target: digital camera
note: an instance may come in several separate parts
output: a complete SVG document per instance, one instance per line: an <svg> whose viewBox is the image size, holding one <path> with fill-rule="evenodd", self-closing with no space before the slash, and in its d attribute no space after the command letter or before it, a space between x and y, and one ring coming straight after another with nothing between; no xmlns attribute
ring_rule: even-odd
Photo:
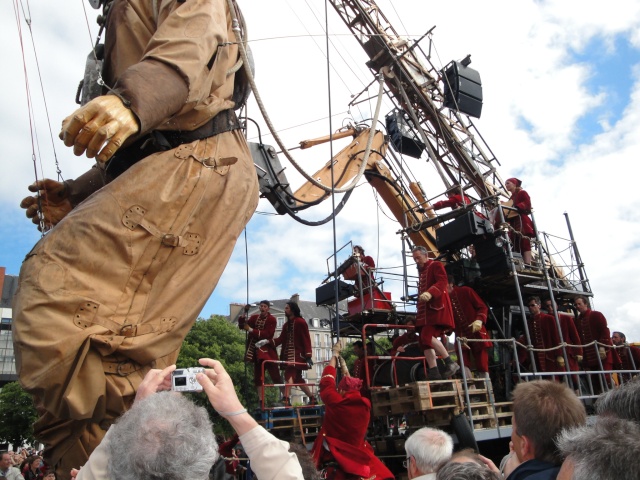
<svg viewBox="0 0 640 480"><path fill-rule="evenodd" d="M204 373L205 369L201 367L192 367L184 369L179 369L172 372L172 376L171 387L173 391L182 392L201 392L203 389L201 385L197 382L196 377L197 373Z"/></svg>

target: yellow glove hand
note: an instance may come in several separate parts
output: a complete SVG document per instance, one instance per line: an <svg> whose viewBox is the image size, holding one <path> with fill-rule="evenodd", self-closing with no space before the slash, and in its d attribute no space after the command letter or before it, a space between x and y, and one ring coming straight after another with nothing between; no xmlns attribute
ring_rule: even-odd
<svg viewBox="0 0 640 480"><path fill-rule="evenodd" d="M483 323L482 321L478 319L473 322L469 326L471 329L473 334L479 331L480 331L483 325Z"/></svg>
<svg viewBox="0 0 640 480"><path fill-rule="evenodd" d="M333 345L332 350L333 355L337 357L338 356L339 356L342 350L342 344L339 342L337 342L337 343Z"/></svg>
<svg viewBox="0 0 640 480"><path fill-rule="evenodd" d="M419 295L418 299L422 302L428 302L432 299L432 295L428 292L423 292L423 293Z"/></svg>
<svg viewBox="0 0 640 480"><path fill-rule="evenodd" d="M604 347L599 347L599 355L602 360L606 359L606 357L607 355Z"/></svg>
<svg viewBox="0 0 640 480"><path fill-rule="evenodd" d="M575 357L577 362L580 363L583 361L583 356L581 355L576 355L576 357Z"/></svg>
<svg viewBox="0 0 640 480"><path fill-rule="evenodd" d="M565 366L565 362L564 357L560 356L557 357L557 362L558 366L563 367Z"/></svg>
<svg viewBox="0 0 640 480"><path fill-rule="evenodd" d="M106 162L120 148L127 138L139 131L138 121L132 111L123 104L119 97L112 95L103 95L92 100L63 120L60 136L66 146L74 146L74 155L79 156L86 152L86 157L91 158L96 157L101 162Z"/></svg>

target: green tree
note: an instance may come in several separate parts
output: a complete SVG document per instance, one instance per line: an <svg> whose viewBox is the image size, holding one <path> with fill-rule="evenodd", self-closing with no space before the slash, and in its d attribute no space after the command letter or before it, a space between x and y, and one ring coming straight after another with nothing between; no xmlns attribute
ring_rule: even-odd
<svg viewBox="0 0 640 480"><path fill-rule="evenodd" d="M246 334L228 321L224 316L212 315L208 320L198 319L184 341L177 362L179 368L199 366L198 359L206 357L221 361L233 381L240 400L248 409L258 405L259 401L257 393L253 383L253 364L245 364L244 359ZM231 430L228 424L219 420L219 416L214 411L203 393L191 394L194 402L207 408L214 422L216 433L229 433ZM272 401L277 395L276 388L266 394L268 401Z"/></svg>
<svg viewBox="0 0 640 480"><path fill-rule="evenodd" d="M13 444L14 448L18 448L26 443L31 444L35 444L33 429L33 425L37 418L37 413L32 398L16 381L5 385L0 393L0 441Z"/></svg>

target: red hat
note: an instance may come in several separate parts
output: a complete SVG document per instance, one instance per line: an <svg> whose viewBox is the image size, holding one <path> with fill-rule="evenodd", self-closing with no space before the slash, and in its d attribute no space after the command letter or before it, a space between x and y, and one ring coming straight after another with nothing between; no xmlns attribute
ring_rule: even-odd
<svg viewBox="0 0 640 480"><path fill-rule="evenodd" d="M346 392L351 391L359 391L362 386L362 380L354 377L346 376L341 379L337 388Z"/></svg>
<svg viewBox="0 0 640 480"><path fill-rule="evenodd" d="M514 177L506 179L506 182L510 182L514 184L518 187L520 187L522 183L521 180L518 179Z"/></svg>

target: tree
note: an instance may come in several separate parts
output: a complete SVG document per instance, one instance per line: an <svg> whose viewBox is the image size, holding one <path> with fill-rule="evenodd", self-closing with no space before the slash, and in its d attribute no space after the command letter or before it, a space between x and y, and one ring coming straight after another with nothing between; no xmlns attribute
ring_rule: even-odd
<svg viewBox="0 0 640 480"><path fill-rule="evenodd" d="M32 398L16 381L5 385L0 393L0 441L11 443L15 449L26 444L35 444L33 425L37 418L37 413Z"/></svg>
<svg viewBox="0 0 640 480"><path fill-rule="evenodd" d="M206 357L221 361L233 381L240 400L247 408L258 405L259 399L253 383L253 364L245 364L244 359L246 334L228 321L223 315L212 315L208 320L198 319L184 340L177 362L178 368L199 366L198 359ZM191 394L194 402L207 408L214 422L216 433L227 433L231 431L226 422L215 421L218 417L203 394ZM267 400L273 400L277 395L277 388L267 392Z"/></svg>

